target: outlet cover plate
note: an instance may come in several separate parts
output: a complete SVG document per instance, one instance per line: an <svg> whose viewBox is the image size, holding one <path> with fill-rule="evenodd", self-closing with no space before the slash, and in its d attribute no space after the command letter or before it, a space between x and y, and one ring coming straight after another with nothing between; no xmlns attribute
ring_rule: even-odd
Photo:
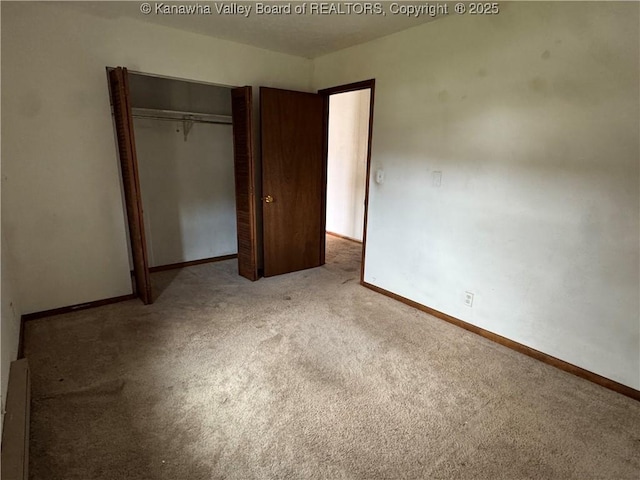
<svg viewBox="0 0 640 480"><path fill-rule="evenodd" d="M472 292L466 291L465 293L464 300L464 304L469 307L473 307L474 295Z"/></svg>

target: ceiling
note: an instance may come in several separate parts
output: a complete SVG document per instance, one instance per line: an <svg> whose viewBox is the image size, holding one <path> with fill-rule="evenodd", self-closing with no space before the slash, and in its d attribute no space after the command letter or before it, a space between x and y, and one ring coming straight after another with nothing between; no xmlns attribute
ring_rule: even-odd
<svg viewBox="0 0 640 480"><path fill-rule="evenodd" d="M115 18L124 17L245 44L308 58L313 58L378 38L440 18L426 15L415 17L390 13L390 2L381 2L384 14L373 15L355 14L301 14L256 14L256 2L196 2L191 0L178 2L160 2L151 0L152 12L147 15L140 13L142 1L64 2L64 6L102 17ZM184 15L165 15L155 12L155 4L174 5L209 5L212 14ZM229 6L235 5L252 8L248 17L238 14L219 14L216 8L222 5ZM323 2L282 2L262 2L271 5L291 3L292 7L306 3L308 8L310 4ZM345 13L349 2L324 2L341 8Z"/></svg>

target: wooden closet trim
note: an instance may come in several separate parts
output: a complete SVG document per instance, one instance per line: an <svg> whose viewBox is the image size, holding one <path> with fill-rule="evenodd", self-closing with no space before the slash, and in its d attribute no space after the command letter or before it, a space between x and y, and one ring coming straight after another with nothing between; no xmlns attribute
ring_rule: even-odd
<svg viewBox="0 0 640 480"><path fill-rule="evenodd" d="M129 231L129 235L133 260L135 287L135 295L141 298L144 304L149 304L153 302L150 277L148 257L144 227L143 210L132 118L127 69L122 67L108 69L110 93L116 130L117 141Z"/></svg>
<svg viewBox="0 0 640 480"><path fill-rule="evenodd" d="M233 141L236 224L237 228L238 270L240 275L252 281L258 280L259 276L258 241L256 203L255 172L256 168L253 141L252 116L253 103L251 86L245 86L231 89L232 107Z"/></svg>

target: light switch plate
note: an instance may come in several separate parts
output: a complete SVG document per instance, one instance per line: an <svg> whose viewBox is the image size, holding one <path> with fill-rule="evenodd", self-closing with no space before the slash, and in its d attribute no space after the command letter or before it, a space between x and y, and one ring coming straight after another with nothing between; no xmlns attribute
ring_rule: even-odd
<svg viewBox="0 0 640 480"><path fill-rule="evenodd" d="M434 171L432 174L433 187L439 187L441 186L442 172L440 171Z"/></svg>

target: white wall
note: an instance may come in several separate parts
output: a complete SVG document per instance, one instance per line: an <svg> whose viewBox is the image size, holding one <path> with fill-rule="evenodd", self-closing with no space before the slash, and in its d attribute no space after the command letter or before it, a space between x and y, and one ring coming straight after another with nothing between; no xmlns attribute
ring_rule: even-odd
<svg viewBox="0 0 640 480"><path fill-rule="evenodd" d="M595 2L510 2L498 16L453 16L312 61L117 17L101 17L78 13L62 3L2 2L2 209L2 225L7 247L16 256L14 291L25 313L130 293L125 222L104 66L123 65L139 71L229 85L249 84L308 90L312 73L316 89L376 77L375 112L372 167L386 170L384 185L371 184L365 279L369 282L635 388L640 388L639 255L639 188L638 3ZM473 308L464 307L461 296L468 289L476 294ZM431 184L433 172L442 171L442 185L438 189Z"/></svg>
<svg viewBox="0 0 640 480"><path fill-rule="evenodd" d="M9 251L2 232L0 244L0 269L1 273L0 284L0 358L1 372L0 380L1 400L0 435L2 431L6 403L10 366L11 361L16 360L19 346L20 324L21 311L16 301L13 285L14 280L13 273L13 259ZM4 189L5 179L3 174L1 181L2 189ZM4 216L4 205L2 213Z"/></svg>
<svg viewBox="0 0 640 480"><path fill-rule="evenodd" d="M327 200L327 212L326 227L327 231L361 241L363 236L364 209L369 120L370 89L352 91L330 96L329 132L328 143Z"/></svg>
<svg viewBox="0 0 640 480"><path fill-rule="evenodd" d="M232 125L194 123L185 142L182 122L174 122L144 119L134 119L137 156L139 168L150 266L164 265L237 253Z"/></svg>
<svg viewBox="0 0 640 480"><path fill-rule="evenodd" d="M25 313L127 294L131 292L125 220L105 70L105 66L125 66L132 70L227 85L265 85L308 91L312 61L124 18L117 15L95 16L78 12L66 3L28 2L2 2L2 137L2 163L5 186L2 191L3 229L8 246L16 254L15 290Z"/></svg>
<svg viewBox="0 0 640 480"><path fill-rule="evenodd" d="M316 59L313 86L323 88L370 78L376 78L372 170L384 169L387 178L382 186L371 182L365 274L368 282L637 389L640 385L639 230L639 7L638 3L580 2L510 2L498 16L454 16ZM472 309L463 304L464 291L476 293ZM433 172L442 172L441 187L433 186Z"/></svg>

